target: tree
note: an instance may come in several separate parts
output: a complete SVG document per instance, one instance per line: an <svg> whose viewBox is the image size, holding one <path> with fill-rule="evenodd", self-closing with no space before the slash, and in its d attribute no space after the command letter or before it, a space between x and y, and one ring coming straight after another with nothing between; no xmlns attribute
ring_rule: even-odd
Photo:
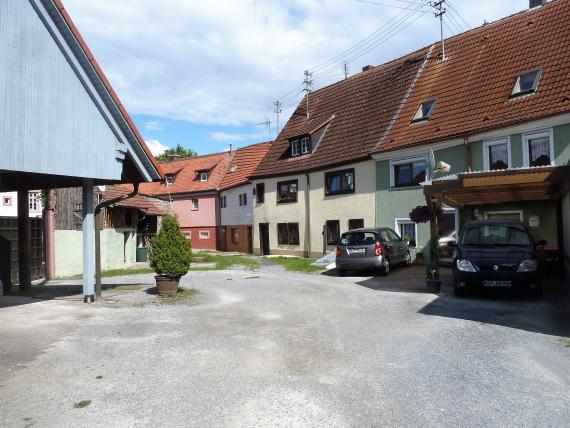
<svg viewBox="0 0 570 428"><path fill-rule="evenodd" d="M186 274L190 267L192 253L190 243L185 236L180 230L178 221L176 217L167 215L162 218L162 225L157 235L151 238L151 242L149 258L151 267L159 275L177 279Z"/></svg>
<svg viewBox="0 0 570 428"><path fill-rule="evenodd" d="M173 156L183 158L197 156L196 152L190 149L185 148L178 143L174 148L165 150L163 154L156 156L156 159L160 161L165 161L169 160Z"/></svg>

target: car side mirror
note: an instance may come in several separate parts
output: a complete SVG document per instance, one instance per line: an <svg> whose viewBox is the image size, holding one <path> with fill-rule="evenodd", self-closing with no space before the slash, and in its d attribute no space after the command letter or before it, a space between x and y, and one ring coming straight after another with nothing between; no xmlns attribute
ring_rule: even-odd
<svg viewBox="0 0 570 428"><path fill-rule="evenodd" d="M535 243L536 248L537 247L542 247L546 245L547 245L547 241L545 240L540 240Z"/></svg>

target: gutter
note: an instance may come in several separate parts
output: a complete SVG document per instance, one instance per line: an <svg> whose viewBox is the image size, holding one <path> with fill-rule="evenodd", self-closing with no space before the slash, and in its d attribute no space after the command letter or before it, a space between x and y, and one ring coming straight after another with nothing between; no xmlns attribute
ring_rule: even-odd
<svg viewBox="0 0 570 428"><path fill-rule="evenodd" d="M310 231L311 233L310 220L310 177L308 173L305 174L306 179L305 202L305 234L307 241L307 257L311 257L311 236Z"/></svg>
<svg viewBox="0 0 570 428"><path fill-rule="evenodd" d="M96 259L95 274L95 292L97 300L101 299L101 293L102 289L101 282L101 245L100 241L101 221L100 214L102 209L108 207L124 200L132 198L138 194L139 187L139 183L135 182L133 185L133 190L130 194L123 195L113 199L103 201L95 207L95 255Z"/></svg>

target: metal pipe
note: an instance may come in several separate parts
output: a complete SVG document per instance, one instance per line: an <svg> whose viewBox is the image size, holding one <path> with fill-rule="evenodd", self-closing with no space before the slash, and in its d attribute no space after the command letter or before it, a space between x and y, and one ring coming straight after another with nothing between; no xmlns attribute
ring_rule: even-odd
<svg viewBox="0 0 570 428"><path fill-rule="evenodd" d="M102 209L122 201L133 197L138 194L139 187L139 183L135 182L133 185L133 190L131 193L112 199L101 202L95 208L95 264L96 262L95 271L95 289L96 299L101 299L102 288L101 283L101 255L100 232L102 228L102 219L99 217Z"/></svg>
<svg viewBox="0 0 570 428"><path fill-rule="evenodd" d="M472 172L472 152L470 142L468 137L464 137L464 144L466 148L467 154L467 162L468 172Z"/></svg>

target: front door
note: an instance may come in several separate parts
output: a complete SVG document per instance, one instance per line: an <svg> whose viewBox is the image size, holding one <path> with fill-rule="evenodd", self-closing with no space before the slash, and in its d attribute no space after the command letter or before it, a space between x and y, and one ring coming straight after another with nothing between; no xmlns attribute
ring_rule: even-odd
<svg viewBox="0 0 570 428"><path fill-rule="evenodd" d="M252 226L248 226L247 233L247 237L248 253L253 253L253 235Z"/></svg>
<svg viewBox="0 0 570 428"><path fill-rule="evenodd" d="M260 223L259 225L260 241L260 251L261 255L269 255L270 253L269 234L269 224L265 223Z"/></svg>
<svg viewBox="0 0 570 428"><path fill-rule="evenodd" d="M227 230L226 226L222 226L220 230L220 241L221 251L227 251Z"/></svg>

